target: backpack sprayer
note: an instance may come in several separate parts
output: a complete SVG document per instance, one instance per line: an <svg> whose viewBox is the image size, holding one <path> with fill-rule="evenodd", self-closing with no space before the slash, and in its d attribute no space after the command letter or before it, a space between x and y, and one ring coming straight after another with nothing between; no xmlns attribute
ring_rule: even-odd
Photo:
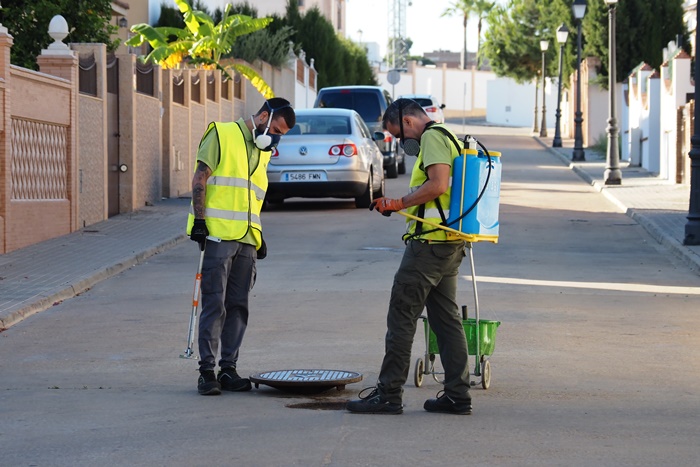
<svg viewBox="0 0 700 467"><path fill-rule="evenodd" d="M463 240L471 243L482 241L497 243L499 232L498 216L500 197L501 167L500 152L489 151L473 137L467 135L464 139L464 149L459 150L458 144L453 140L460 153L453 161L449 216L443 223L437 224L399 210L399 214L447 232L447 240ZM437 130L444 130L439 127L432 127ZM452 139L452 134L445 133Z"/></svg>

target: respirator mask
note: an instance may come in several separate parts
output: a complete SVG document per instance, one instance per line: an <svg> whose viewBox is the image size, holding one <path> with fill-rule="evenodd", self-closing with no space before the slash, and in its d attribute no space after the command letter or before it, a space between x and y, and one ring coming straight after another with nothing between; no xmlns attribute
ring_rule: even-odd
<svg viewBox="0 0 700 467"><path fill-rule="evenodd" d="M278 145L282 136L278 134L270 134L269 132L271 123L273 118L273 114L275 110L279 110L290 105L286 105L277 109L272 109L269 103L265 103L270 110L269 115L265 129L261 132L256 126L252 115L251 119L254 128L254 132L253 136L256 147L262 151L270 151Z"/></svg>
<svg viewBox="0 0 700 467"><path fill-rule="evenodd" d="M400 145L406 155L411 156L417 156L420 151L420 140L413 138L405 138L404 134L403 121L403 114L402 110L403 106L403 101L401 101L398 106L399 114L400 141ZM426 127L431 123L431 121Z"/></svg>

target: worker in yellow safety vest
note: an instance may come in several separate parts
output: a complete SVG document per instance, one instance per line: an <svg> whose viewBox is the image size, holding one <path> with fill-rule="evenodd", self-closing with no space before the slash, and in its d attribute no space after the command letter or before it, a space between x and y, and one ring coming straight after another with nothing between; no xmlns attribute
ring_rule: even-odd
<svg viewBox="0 0 700 467"><path fill-rule="evenodd" d="M199 366L198 393L204 395L218 395L223 390L246 391L251 389L250 379L239 377L236 369L240 348L246 329L249 315L248 298L255 281L255 263L266 256L266 246L263 239L260 215L268 183L266 170L271 156L271 151L296 122L295 113L289 101L281 98L273 98L266 101L257 113L248 119L242 118L235 122L210 122L199 144L192 186L192 203L187 225L187 233L193 241L198 242L204 254L201 275L201 312L199 322L198 344L200 357ZM220 347L219 373L215 375L216 359ZM207 237L214 237L222 241L207 241Z"/></svg>
<svg viewBox="0 0 700 467"><path fill-rule="evenodd" d="M429 228L421 221L409 220L404 238L406 246L400 267L395 275L388 309L384 357L376 386L367 394L363 389L358 400L349 401L346 406L347 410L357 413L399 414L403 412L403 388L409 372L412 345L418 321L423 309L427 310L428 321L437 338L440 357L445 372L444 391L436 397L425 401L425 411L458 414L470 414L472 410L469 383L466 339L456 298L458 270L465 253L466 243L461 240L448 240L444 230ZM417 156L411 177L409 194L399 199L378 198L369 206L386 216L403 209L437 225L449 218L450 194L453 162L462 149L462 145L448 128L432 121L418 103L410 99L398 99L388 107L383 117L383 127L400 141L406 155Z"/></svg>

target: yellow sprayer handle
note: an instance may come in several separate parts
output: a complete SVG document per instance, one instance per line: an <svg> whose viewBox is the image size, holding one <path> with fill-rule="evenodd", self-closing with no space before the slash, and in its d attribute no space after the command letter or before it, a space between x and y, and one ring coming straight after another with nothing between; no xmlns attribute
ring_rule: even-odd
<svg viewBox="0 0 700 467"><path fill-rule="evenodd" d="M405 217L424 223L432 227L441 229L448 232L448 240L463 240L468 242L489 241L495 243L497 243L498 236L469 234L438 224L431 222L403 211L396 211Z"/></svg>

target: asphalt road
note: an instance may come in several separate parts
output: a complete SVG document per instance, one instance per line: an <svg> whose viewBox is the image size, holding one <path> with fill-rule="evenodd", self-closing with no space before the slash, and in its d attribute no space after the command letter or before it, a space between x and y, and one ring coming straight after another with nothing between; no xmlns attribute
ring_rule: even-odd
<svg viewBox="0 0 700 467"><path fill-rule="evenodd" d="M89 291L15 325L0 335L0 466L165 465L335 466L415 465L692 466L700 460L700 314L700 278L672 258L639 227L530 138L479 127L487 148L503 151L500 243L474 245L481 318L501 321L493 356L491 389L473 389L474 414L467 417L426 413L421 404L441 388L429 378L417 389L410 374L405 393L405 414L391 417L349 414L338 408L362 388L374 384L382 357L386 309L393 276L401 257L404 220L354 208L353 201L290 200L263 215L269 258L259 262L257 282L252 294L250 326L238 361L241 374L279 369L328 368L362 372L365 381L316 396L291 395L263 386L248 393L205 397L196 395L196 362L177 358L184 349L198 249L188 241L94 287ZM459 299L474 309L468 261L463 262ZM388 197L406 194L408 174L387 182ZM414 346L414 359L423 354L425 343L419 329ZM292 408L307 402L327 410Z"/></svg>

